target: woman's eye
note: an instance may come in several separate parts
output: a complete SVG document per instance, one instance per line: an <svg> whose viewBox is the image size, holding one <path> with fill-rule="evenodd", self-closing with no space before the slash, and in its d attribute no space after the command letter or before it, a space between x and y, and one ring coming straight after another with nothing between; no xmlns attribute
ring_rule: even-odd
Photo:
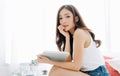
<svg viewBox="0 0 120 76"><path fill-rule="evenodd" d="M63 18L58 18L61 20Z"/></svg>
<svg viewBox="0 0 120 76"><path fill-rule="evenodd" d="M71 16L66 16L66 18L69 18ZM60 20L64 18L59 18Z"/></svg>
<svg viewBox="0 0 120 76"><path fill-rule="evenodd" d="M68 18L71 16L66 16Z"/></svg>

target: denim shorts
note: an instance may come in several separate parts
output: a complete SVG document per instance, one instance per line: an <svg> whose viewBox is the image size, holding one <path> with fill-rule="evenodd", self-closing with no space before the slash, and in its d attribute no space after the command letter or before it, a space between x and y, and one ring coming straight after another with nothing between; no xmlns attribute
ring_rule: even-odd
<svg viewBox="0 0 120 76"><path fill-rule="evenodd" d="M85 71L83 72L91 76L110 76L110 75L106 67L107 66L101 65L103 66L99 66L97 69L90 71Z"/></svg>

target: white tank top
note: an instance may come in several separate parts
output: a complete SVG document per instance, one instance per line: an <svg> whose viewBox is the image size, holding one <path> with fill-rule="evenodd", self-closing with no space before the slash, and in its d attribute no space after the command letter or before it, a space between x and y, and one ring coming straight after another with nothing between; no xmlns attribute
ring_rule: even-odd
<svg viewBox="0 0 120 76"><path fill-rule="evenodd" d="M98 48L97 49L96 44L93 40L91 36L90 35L91 42L90 40L90 45L86 48L84 50L83 55L83 59L81 67L82 72L83 71L88 71L93 70L102 65L105 65L105 62L102 54Z"/></svg>

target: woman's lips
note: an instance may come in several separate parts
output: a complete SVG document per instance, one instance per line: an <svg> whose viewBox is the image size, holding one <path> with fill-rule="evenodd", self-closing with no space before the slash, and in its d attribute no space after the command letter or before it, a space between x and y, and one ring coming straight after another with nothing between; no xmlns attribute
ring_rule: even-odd
<svg viewBox="0 0 120 76"><path fill-rule="evenodd" d="M63 27L67 27L69 25L63 25Z"/></svg>

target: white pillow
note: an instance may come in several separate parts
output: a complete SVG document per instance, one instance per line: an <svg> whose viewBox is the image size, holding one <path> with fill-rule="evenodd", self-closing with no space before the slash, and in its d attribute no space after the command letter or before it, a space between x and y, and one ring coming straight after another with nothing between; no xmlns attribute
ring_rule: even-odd
<svg viewBox="0 0 120 76"><path fill-rule="evenodd" d="M106 60L111 66L113 68L116 70L120 73L120 59L108 59L110 60Z"/></svg>

